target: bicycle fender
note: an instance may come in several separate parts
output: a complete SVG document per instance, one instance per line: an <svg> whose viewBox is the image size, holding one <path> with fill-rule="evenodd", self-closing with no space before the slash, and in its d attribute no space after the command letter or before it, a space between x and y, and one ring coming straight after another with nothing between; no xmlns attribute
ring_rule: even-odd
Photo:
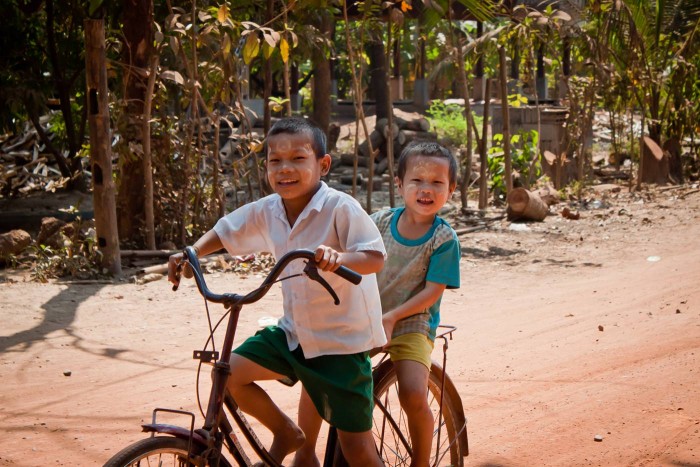
<svg viewBox="0 0 700 467"><path fill-rule="evenodd" d="M446 374L440 364L433 360L431 367L431 372L435 374L441 379L445 375L444 383L445 387L442 389L450 395L451 400L455 403L456 415L458 426L462 426L466 428L460 432L459 438L459 442L461 446L461 451L466 457L469 453L468 444L468 437L466 427L466 423L467 423L461 397L456 387L448 374Z"/></svg>
<svg viewBox="0 0 700 467"><path fill-rule="evenodd" d="M142 424L142 432L165 434L173 436L177 438L188 439L192 436L192 440L195 445L199 445L204 448L206 447L207 443L205 439L198 433L196 431L192 432L188 429L183 427L172 425L155 423L157 424Z"/></svg>

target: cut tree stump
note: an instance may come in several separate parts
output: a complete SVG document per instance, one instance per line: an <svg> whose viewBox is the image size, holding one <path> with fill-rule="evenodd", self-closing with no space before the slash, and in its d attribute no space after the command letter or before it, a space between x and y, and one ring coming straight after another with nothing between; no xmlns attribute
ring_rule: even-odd
<svg viewBox="0 0 700 467"><path fill-rule="evenodd" d="M511 190L507 198L508 207L507 212L509 220L525 220L542 221L548 215L548 206L540 197L537 193L531 192L523 188L518 187Z"/></svg>
<svg viewBox="0 0 700 467"><path fill-rule="evenodd" d="M566 185L572 180L576 179L576 164L565 155L567 154L562 152L560 162L561 166L558 167L558 163L557 156L553 153L547 150L545 150L541 158L541 164L544 174L548 176L553 183L555 188L559 189Z"/></svg>
<svg viewBox="0 0 700 467"><path fill-rule="evenodd" d="M643 183L666 184L670 181L669 175L670 173L669 158L668 153L664 152L654 140L646 136L643 138L644 144L642 149L643 165L643 172L640 179Z"/></svg>

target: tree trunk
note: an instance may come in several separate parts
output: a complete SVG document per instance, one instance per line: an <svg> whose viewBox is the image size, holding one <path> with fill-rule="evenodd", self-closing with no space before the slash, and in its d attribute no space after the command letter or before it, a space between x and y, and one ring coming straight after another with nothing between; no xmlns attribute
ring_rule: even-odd
<svg viewBox="0 0 700 467"><path fill-rule="evenodd" d="M146 73L136 73L147 69L152 53L153 33L152 29L153 17L153 3L149 0L126 0L123 9L123 34L125 45L123 49L122 61L125 65L125 95L127 118L127 126L124 130L124 137L135 143L143 143L143 115L147 84ZM117 203L120 239L127 241L135 241L140 244L144 242L139 233L144 224L144 175L143 164L140 159L130 154L120 154L120 174Z"/></svg>
<svg viewBox="0 0 700 467"><path fill-rule="evenodd" d="M488 141L487 137L489 121L490 101L490 86L491 81L489 76L481 76L486 80L485 85L485 92L483 112L483 122L481 143L480 152L480 167L479 190L479 202L478 207L483 210L487 207L488 201L488 176L487 172L488 164Z"/></svg>
<svg viewBox="0 0 700 467"><path fill-rule="evenodd" d="M264 121L263 126L265 135L267 135L271 126L271 111L269 103L272 92L272 88L273 82L271 56L269 59L265 58L263 53L263 73L264 77L263 92L263 106L264 104L263 115ZM270 24L273 18L274 12L274 0L267 0L266 15L266 24ZM198 65L195 62L194 66Z"/></svg>
<svg viewBox="0 0 700 467"><path fill-rule="evenodd" d="M510 150L510 130L509 111L506 70L506 60L505 49L501 46L499 49L501 96L501 107L503 118L503 143L505 167L505 173L506 195L513 189L512 164Z"/></svg>
<svg viewBox="0 0 700 467"><path fill-rule="evenodd" d="M156 247L155 242L154 213L153 198L153 185L150 130L150 122L155 81L158 68L159 59L158 55L154 55L151 59L151 63L149 67L149 75L143 119L143 152L144 188L144 206L146 230L146 246L153 251Z"/></svg>
<svg viewBox="0 0 700 467"><path fill-rule="evenodd" d="M313 121L328 135L329 131L331 108L331 74L330 63L327 52L324 48L315 48L312 54L312 59L314 70L313 101ZM334 29L332 19L328 14L323 13L320 20L319 29L323 35L330 35Z"/></svg>
<svg viewBox="0 0 700 467"><path fill-rule="evenodd" d="M368 90L368 97L375 99L376 115L376 119L388 118L389 111L388 78L386 58L384 53L385 47L381 38L372 37L368 44L368 53L370 61L370 82Z"/></svg>
<svg viewBox="0 0 700 467"><path fill-rule="evenodd" d="M115 200L115 188L112 176L112 162L107 80L104 28L104 20L85 20L86 62L86 79L89 110L90 154L93 178L93 194L94 214L98 248L102 254L101 266L117 277L121 272L121 264Z"/></svg>

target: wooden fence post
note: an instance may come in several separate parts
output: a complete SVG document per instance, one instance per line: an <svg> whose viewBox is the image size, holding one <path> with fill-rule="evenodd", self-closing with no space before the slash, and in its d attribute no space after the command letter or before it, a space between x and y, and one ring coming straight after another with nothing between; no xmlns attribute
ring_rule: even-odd
<svg viewBox="0 0 700 467"><path fill-rule="evenodd" d="M121 263L116 214L115 187L112 176L111 137L110 130L104 30L104 22L100 19L89 19L84 21L85 31L85 45L87 93L91 168L92 172L94 213L98 247L102 255L101 266L115 276L121 275Z"/></svg>

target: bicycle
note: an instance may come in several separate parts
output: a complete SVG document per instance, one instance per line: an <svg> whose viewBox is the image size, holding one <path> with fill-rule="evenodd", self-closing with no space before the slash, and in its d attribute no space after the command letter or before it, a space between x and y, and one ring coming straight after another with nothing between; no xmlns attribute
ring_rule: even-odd
<svg viewBox="0 0 700 467"><path fill-rule="evenodd" d="M152 436L125 447L106 462L105 467L118 467L148 465L207 466L231 466L230 461L222 454L225 449L239 467L252 465L228 417L232 417L243 437L264 464L274 467L282 467L270 455L257 436L230 394L226 393L226 383L230 370L228 359L232 349L239 316L243 306L260 300L278 279L287 264L298 259L306 260L304 275L322 285L338 305L339 301L334 291L318 272L314 262L314 253L307 250L295 250L281 257L259 287L245 295L212 293L206 286L199 261L192 247L186 247L183 253L192 270L199 292L205 299L210 334L204 350L194 351L193 358L203 364L213 364L211 391L202 428L195 429L195 413L161 407L154 409L151 423L141 425L143 430ZM389 359L382 359L373 372L375 383L375 424L380 422L383 430L375 432L375 441L386 465L398 466L410 464L410 444L406 438L405 415L400 410L396 388L396 375ZM466 421L458 394L450 379L435 362L430 375L430 393L438 408L436 431L436 465L449 453L451 465L463 465L462 456L467 455ZM336 467L346 465L335 430L330 427L323 467ZM158 415L163 413L177 414L190 417L189 428L157 422ZM213 328L207 302L223 304L227 310ZM228 315L228 321L220 353L216 351L213 341L214 332ZM362 276L342 266L334 273L358 285ZM445 340L445 353L447 340L444 336L452 334L453 329L441 335ZM443 418L441 407L448 407ZM213 350L206 350L211 342ZM289 276L278 280L284 280L294 276Z"/></svg>

